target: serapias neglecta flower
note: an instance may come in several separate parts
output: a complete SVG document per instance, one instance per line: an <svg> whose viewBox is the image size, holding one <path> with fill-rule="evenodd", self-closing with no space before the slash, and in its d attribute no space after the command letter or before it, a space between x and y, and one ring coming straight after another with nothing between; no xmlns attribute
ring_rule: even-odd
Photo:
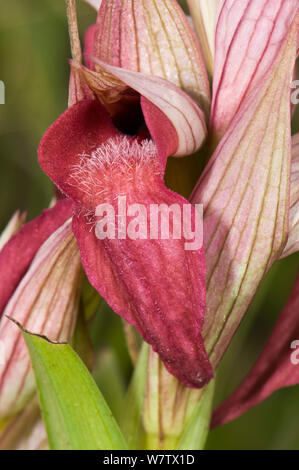
<svg viewBox="0 0 299 470"><path fill-rule="evenodd" d="M142 336L159 354L169 371L187 386L201 387L211 379L212 372L201 335L205 316L204 336L212 364L217 366L260 281L271 264L280 256L288 236L288 206L290 154L290 120L289 85L296 53L297 23L295 19L297 1L267 3L245 2L242 8L233 8L232 2L222 2L215 33L215 52L210 130L212 145L218 146L190 199L194 203L203 203L205 212L205 242L208 259L208 309L205 315L205 264L203 250L189 253L184 251L182 241L142 240L97 240L91 227L95 222L96 206L104 202L115 203L117 197L126 196L129 202L183 204L185 200L167 189L163 182L167 156L190 154L201 146L206 137L210 98L206 71L200 47L186 18L175 1L159 2L160 14L156 11L157 3L149 0L146 5L151 15L146 14L142 2L109 1L101 3L96 24L86 36L87 66L82 66L80 54L72 62L72 72L89 91L86 95L71 93L76 103L57 120L44 136L39 149L39 163L62 192L76 202L77 207L73 222L73 229L78 242L85 270L91 283L119 315L136 327ZM162 53L157 55L152 30L159 30ZM111 123L122 129L126 120L130 122L130 133L136 136L126 136ZM116 142L126 142L127 151L121 157ZM272 101L275 97L280 114L273 113ZM250 28L246 26L250 18L254 18ZM228 23L231 28L229 34L225 34ZM260 191L251 191L257 183ZM240 44L246 45L240 55ZM238 183L243 190L237 190Z"/></svg>

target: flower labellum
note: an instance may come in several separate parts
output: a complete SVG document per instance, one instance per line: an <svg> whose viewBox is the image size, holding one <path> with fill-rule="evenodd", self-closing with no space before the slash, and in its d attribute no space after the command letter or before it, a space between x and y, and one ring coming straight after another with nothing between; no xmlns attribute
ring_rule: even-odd
<svg viewBox="0 0 299 470"><path fill-rule="evenodd" d="M43 169L53 180L60 190L76 201L77 209L73 221L73 228L80 249L83 265L90 282L107 301L114 311L135 327L143 337L161 357L169 371L188 387L200 388L212 378L212 372L201 337L201 332L205 310L205 259L201 245L187 250L185 244L189 235L185 233L175 236L174 231L181 223L184 210L189 213L192 227L198 218L195 208L182 197L167 189L163 180L163 173L167 149L167 134L163 133L157 142L124 136L112 124L106 112L98 102L86 100L79 103L68 110L50 127L41 142L39 150L39 161ZM169 227L174 237L165 239L154 223L153 227L154 235L150 232L151 222L150 218L151 206L160 207L175 210ZM107 225L111 227L111 214L122 221L122 227L116 236L105 237L96 236L97 218L104 206L108 214ZM129 205L127 220L121 207L122 201ZM168 120L162 117L160 128L167 130ZM137 224L136 217L139 213L139 220ZM161 214L163 222L166 216Z"/></svg>
<svg viewBox="0 0 299 470"><path fill-rule="evenodd" d="M200 105L205 112L209 113L210 97L209 84L199 44L182 10L175 0L128 0L124 2L120 0L107 0L101 4L94 33L93 51L92 55L106 64L152 76L163 78L181 89ZM95 62L93 66L96 71L101 72L101 67Z"/></svg>

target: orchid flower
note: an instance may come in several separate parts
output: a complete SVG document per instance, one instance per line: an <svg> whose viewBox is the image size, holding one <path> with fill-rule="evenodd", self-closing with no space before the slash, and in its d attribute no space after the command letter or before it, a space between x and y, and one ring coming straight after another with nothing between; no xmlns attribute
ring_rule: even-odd
<svg viewBox="0 0 299 470"><path fill-rule="evenodd" d="M12 318L26 330L45 336L53 342L70 341L76 319L80 293L81 262L90 283L116 314L135 329L149 346L142 345L127 400L129 411L134 410L133 432L126 420L125 431L129 446L163 449L167 447L185 449L198 439L203 447L210 422L215 372L263 280L275 262L299 250L298 135L291 137L291 87L298 50L299 8L297 0L187 0L194 29L176 0L86 0L97 12L96 23L87 30L82 54L74 0L66 0L72 54L69 88L69 107L50 127L42 138L38 152L39 164L55 185L62 199L55 207L21 229L0 252L0 276L6 269L5 281L0 287L0 337L9 353L0 377L0 419L10 420L19 412L25 413L35 392L33 374L24 341ZM298 279L292 294L260 358L240 387L214 411L212 425L217 426L236 417L281 387L299 383L299 377L290 358L293 349L297 359L295 336L298 331ZM176 157L183 169L184 157L192 154L202 161L203 170L189 200L168 188L165 182L169 157ZM151 222L153 206L159 209L156 223ZM173 236L165 238L160 227L164 225ZM200 222L199 207L203 207L203 228ZM190 225L187 231L184 218L187 213ZM18 269L13 269L16 257L20 258ZM33 429L40 422L34 418Z"/></svg>
<svg viewBox="0 0 299 470"><path fill-rule="evenodd" d="M119 219L123 218L119 200L124 198L128 204L138 213L138 204L143 203L148 208L153 204L182 208L187 205L193 221L197 218L193 206L180 196L167 189L163 181L166 160L169 155L191 153L201 145L206 133L205 114L185 92L193 91L193 97L206 110L209 102L208 83L202 57L189 23L176 3L172 1L161 2L163 21L159 16L154 2L147 2L151 15L147 16L140 2L134 2L135 14L140 20L136 27L148 30L147 42L140 43L140 50L136 50L135 43L124 33L123 43L116 47L120 29L128 32L133 19L130 6L118 1L101 3L93 38L92 50L95 57L95 71L80 67L84 76L90 77L88 83L101 102L106 103L109 88L114 90L115 80L105 85L105 91L100 89L102 69L122 79L126 85L141 94L140 104L147 127L153 139L139 137L136 119L136 137L128 137L115 127L99 100L84 99L70 107L50 128L42 139L39 149L39 163L63 194L75 201L77 207L73 220L73 230L78 243L84 268L90 282L115 311L138 330L141 335L159 354L168 370L187 386L200 388L212 378L212 372L201 337L205 307L205 262L203 248L185 251L186 238L165 240L158 233L155 240L143 240L136 227L132 229L137 235L137 240L125 238L121 231L130 229L129 220L125 220L116 240L99 240L91 226L96 225L96 210L99 205L110 203ZM159 60L149 32L156 22L162 33L161 40L165 41L165 55ZM177 34L183 35L185 43L175 40L168 46L168 30L163 27L166 21L174 39ZM157 55L156 59L145 60L146 49ZM132 119L126 95L127 119ZM174 215L173 226L179 224L180 215ZM107 29L106 15L111 16L111 27ZM187 69L190 73L181 73L179 62ZM151 224L148 217L145 221L146 233ZM152 60L155 65L154 75L150 75ZM114 99L121 101L122 93L133 93L123 91ZM118 106L112 113L117 122ZM102 61L109 58L109 63Z"/></svg>
<svg viewBox="0 0 299 470"><path fill-rule="evenodd" d="M191 153L201 145L206 131L204 120L209 114L209 92L202 54L188 23L175 1L161 2L158 16L155 2L147 1L147 11L140 2L107 1L101 3L96 24L87 36L88 68L80 64L80 52L72 63L73 71L81 75L96 99L84 99L75 104L52 125L43 138L39 151L39 163L59 189L76 203L73 229L78 242L84 267L91 283L119 315L134 326L159 354L169 371L187 386L201 387L211 379L212 373L201 336L205 307L205 263L202 250L190 254L184 251L182 241L164 241L98 240L91 226L96 223L96 207L103 203L111 203L120 218L122 212L115 202L118 196L126 196L131 204L144 203L184 204L184 200L167 189L163 182L166 157ZM225 1L220 11L215 36L215 67L213 81L213 96L210 125L213 142L221 140L190 200L203 203L205 212L205 243L208 267L208 292L204 331L210 361L216 366L266 271L280 255L288 235L288 206L290 154L290 124L289 85L296 53L297 25L294 21L297 1L267 3L243 2L242 8L233 8L240 3ZM105 105L115 123L125 104L126 119L134 120L128 96L139 98L144 120L152 140L138 138L138 115L136 119L136 137L128 137L115 128L104 109ZM153 39L155 30L159 32L163 54L158 56ZM163 272L163 278L156 282L159 272ZM137 41L141 30L143 34L143 41ZM252 187L257 185L261 190L253 192ZM181 270L172 270L179 265Z"/></svg>

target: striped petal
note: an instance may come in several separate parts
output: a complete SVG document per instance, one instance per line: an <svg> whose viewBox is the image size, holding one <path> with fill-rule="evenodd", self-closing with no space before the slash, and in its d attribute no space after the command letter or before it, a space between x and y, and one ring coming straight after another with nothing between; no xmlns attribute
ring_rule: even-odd
<svg viewBox="0 0 299 470"><path fill-rule="evenodd" d="M52 208L46 210L37 218L24 225L15 236L13 236L0 252L0 318L3 313L4 308L23 276L26 272L31 262L37 251L50 235L72 215L73 207L72 201L68 200L61 200Z"/></svg>
<svg viewBox="0 0 299 470"><path fill-rule="evenodd" d="M285 244L288 233L288 219L289 205L291 149L290 120L290 83L296 51L297 31L297 21L295 21L279 55L267 78L248 97L241 107L205 170L190 201L203 203L205 227L204 235L208 267L207 286L207 313L205 318L204 335L209 356L214 366L218 364L266 272L280 255Z"/></svg>
<svg viewBox="0 0 299 470"><path fill-rule="evenodd" d="M198 45L187 19L175 0L147 0L143 3L139 0L130 0L124 3L120 0L110 0L101 4L96 26L89 29L86 35L85 42L86 61L89 68L73 60L72 67L78 76L82 75L90 88L113 118L124 113L124 107L130 115L130 107L135 111L139 93L159 109L169 121L168 128L174 127L175 140L171 143L169 152L176 157L193 153L201 147L207 135L206 118L209 112L210 95L208 79ZM151 119L154 112L151 105L151 113L144 116L150 131L156 125ZM74 94L75 84L70 91L70 104L75 103ZM164 43L163 55L157 47L157 41ZM132 120L132 116L126 116L125 120ZM204 111L199 108L194 99L199 103ZM79 90L82 98L83 92Z"/></svg>
<svg viewBox="0 0 299 470"><path fill-rule="evenodd" d="M93 54L97 58L107 64L138 72L163 78L180 88L199 104L205 112L209 113L210 97L209 85L200 47L185 15L175 0L128 0L124 2L120 0L108 0L103 2L99 11L96 27ZM95 64L95 70L101 72L101 67Z"/></svg>
<svg viewBox="0 0 299 470"><path fill-rule="evenodd" d="M169 374L161 362L158 355L150 348L148 355L146 387L145 396L143 406L143 426L148 439L147 448L170 449L177 448L178 442L184 431L191 417L195 407L198 403L203 393L203 389L197 390L186 389L176 378Z"/></svg>
<svg viewBox="0 0 299 470"><path fill-rule="evenodd" d="M213 96L211 120L212 131L216 142L221 139L246 96L265 78L270 69L272 64L276 61L289 30L298 8L298 0L225 0L220 11L216 32L216 47L213 84Z"/></svg>
<svg viewBox="0 0 299 470"><path fill-rule="evenodd" d="M21 213L20 211L16 211L1 234L0 239L0 251L1 251L5 244L9 241L11 237L17 233L24 223L26 219L26 213Z"/></svg>
<svg viewBox="0 0 299 470"><path fill-rule="evenodd" d="M187 0L188 7L201 45L207 68L211 76L213 76L215 46L215 33L220 0Z"/></svg>
<svg viewBox="0 0 299 470"><path fill-rule="evenodd" d="M0 366L0 419L5 420L20 411L34 393L35 383L29 355L20 330L9 318L12 318L17 321L30 332L47 336L51 341L64 342L70 339L75 322L78 308L81 267L79 251L71 229L71 222L67 221L50 236L41 247L34 258L27 272L19 284L7 305L0 321L0 342L3 354Z"/></svg>
<svg viewBox="0 0 299 470"><path fill-rule="evenodd" d="M183 198L167 189L163 180L166 155L173 140L171 130L167 128L159 110L147 108L147 112L154 112L153 119L158 124L153 130L155 141L126 136L113 127L105 109L96 101L81 101L65 112L50 128L45 135L39 149L39 160L42 167L58 186L69 196L74 198L78 206L76 215L73 220L73 229L79 245L83 265L90 282L116 313L137 328L142 337L158 352L168 370L187 386L200 388L211 379L213 373L204 348L201 333L205 311L205 259L200 238L188 249L185 231L178 236L163 237L160 232L152 236L150 232L151 222L150 212L152 206L172 211L175 206L176 212L170 225L170 235L174 228L182 227L182 216L185 205L190 212L191 227L197 224L196 234L200 236L201 228L195 208ZM97 206L109 204L109 213L114 213L114 221L122 221L125 232L115 232L115 236L99 238L94 229L97 225ZM119 197L125 198L123 212L141 205L142 217L142 235L137 227L137 238L128 234L132 214L124 219L119 204ZM152 224L159 229L159 221ZM168 216L161 214L163 222Z"/></svg>
<svg viewBox="0 0 299 470"><path fill-rule="evenodd" d="M168 155L177 156L183 156L193 153L200 148L206 138L207 132L204 115L201 110L189 96L177 87L169 82L161 78L132 71L113 66L108 65L102 62L95 60L105 70L142 95L143 99L141 102L146 123L150 131L155 122L154 114L147 112L148 108L143 107L145 99L150 102L163 113L175 131L176 138L171 145L172 149L168 151ZM153 105L150 110L153 112Z"/></svg>
<svg viewBox="0 0 299 470"><path fill-rule="evenodd" d="M276 325L264 349L259 358L245 379L233 394L216 409L213 416L212 426L215 427L237 418L239 416L268 397L277 390L283 387L299 384L299 303L299 276L298 276L290 298L278 320Z"/></svg>

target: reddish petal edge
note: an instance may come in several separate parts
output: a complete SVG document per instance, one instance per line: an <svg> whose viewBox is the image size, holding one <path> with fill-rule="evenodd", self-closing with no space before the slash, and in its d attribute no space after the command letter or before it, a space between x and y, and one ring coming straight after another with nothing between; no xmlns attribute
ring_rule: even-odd
<svg viewBox="0 0 299 470"><path fill-rule="evenodd" d="M83 266L91 284L109 304L114 311L137 329L142 336L160 356L169 372L185 385L192 388L201 388L214 376L205 350L201 333L205 311L205 262L203 250L189 251L184 248L185 238L173 240L150 239L132 240L128 237L102 240L97 239L93 227L94 222L81 212L73 217L73 230L79 246ZM149 187L144 191L145 183L135 191L126 192L129 205L139 202L148 209L151 204L181 205L186 204L194 211L193 207L180 196L166 189L163 182L158 183L151 178ZM114 192L110 193L109 202L116 205ZM117 221L119 217L116 206L115 211Z"/></svg>
<svg viewBox="0 0 299 470"><path fill-rule="evenodd" d="M86 192L83 186L78 184L74 184L71 174L73 169L79 162L80 156L88 154L88 155L109 138L122 134L113 126L107 113L103 106L95 100L84 100L75 104L61 115L49 128L44 135L40 143L38 151L38 156L40 165L43 170L63 193L72 198L75 202L85 204L86 208L90 206L90 197Z"/></svg>
<svg viewBox="0 0 299 470"><path fill-rule="evenodd" d="M72 215L73 207L73 203L69 200L65 199L56 203L53 208L44 210L40 216L24 225L17 234L13 236L0 252L0 317L5 306L19 282L25 273L37 251L47 238Z"/></svg>
<svg viewBox="0 0 299 470"><path fill-rule="evenodd" d="M283 387L291 386L299 383L299 365L295 363L295 359L299 357L298 351L299 341L299 275L298 275L289 300L284 308L266 345L259 358L245 379L231 396L224 401L214 412L212 422L212 427L214 428L232 420L237 418L251 408L264 400L277 390ZM294 357L294 363L292 363L292 357Z"/></svg>

